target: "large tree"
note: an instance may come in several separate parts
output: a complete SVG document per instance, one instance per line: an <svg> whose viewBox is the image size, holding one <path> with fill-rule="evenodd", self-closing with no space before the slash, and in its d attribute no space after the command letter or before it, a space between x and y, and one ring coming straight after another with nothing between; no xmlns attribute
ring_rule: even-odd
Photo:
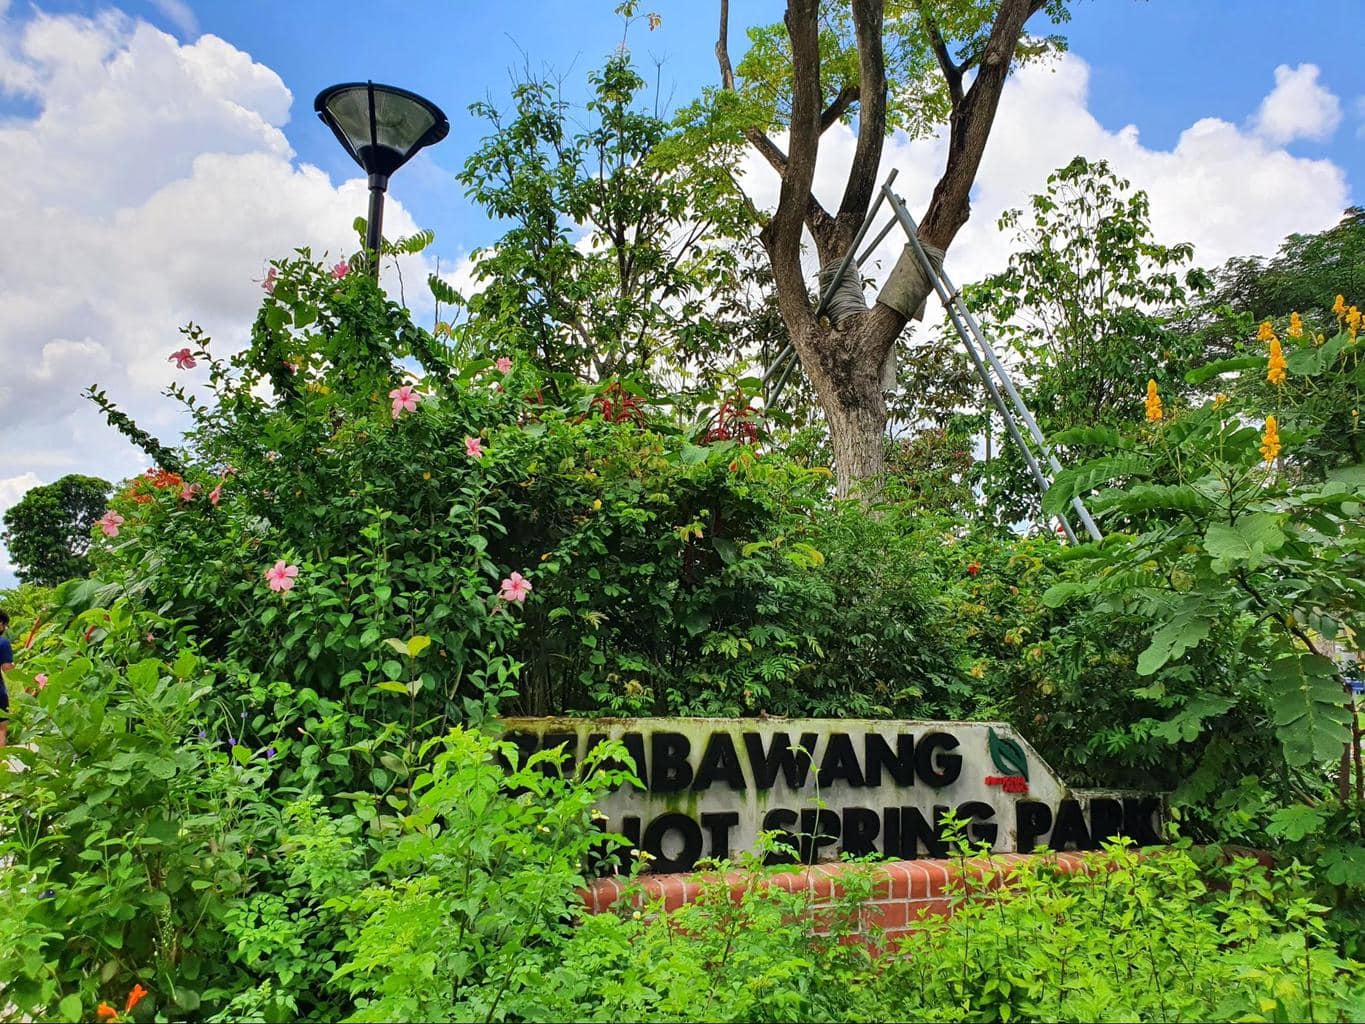
<svg viewBox="0 0 1365 1024"><path fill-rule="evenodd" d="M1027 39L1024 24L1044 8L1054 22L1064 19L1066 0L788 0L784 25L751 31L751 48L736 69L729 56L728 0L720 0L720 30L716 48L722 87L707 98L709 136L723 140L725 128L741 134L782 178L777 208L761 227L760 239L771 264L780 312L803 368L815 390L828 425L840 494L849 494L862 481L879 479L884 465L883 437L888 414L881 373L892 347L932 287L914 272L914 256L905 253L891 275L900 285L870 307L842 315L837 323L818 316L800 264L804 234L809 231L822 269L836 264L847 252L875 197L884 140L895 128L923 136L948 119L947 161L919 226L919 239L934 251L946 251L969 216L969 197L1009 72L1020 59L1046 52L1057 41ZM856 123L856 147L838 208L828 210L812 192L822 134L838 122ZM771 136L786 131L785 151Z"/></svg>
<svg viewBox="0 0 1365 1024"><path fill-rule="evenodd" d="M93 526L105 509L111 486L106 480L72 473L51 484L31 488L4 516L5 532L3 536L21 581L49 586L86 575L89 569L87 557Z"/></svg>

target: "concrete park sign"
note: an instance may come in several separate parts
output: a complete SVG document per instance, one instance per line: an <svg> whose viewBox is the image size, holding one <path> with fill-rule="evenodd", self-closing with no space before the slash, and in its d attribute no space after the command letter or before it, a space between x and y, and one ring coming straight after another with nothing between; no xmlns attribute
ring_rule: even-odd
<svg viewBox="0 0 1365 1024"><path fill-rule="evenodd" d="M525 755L562 746L577 763L603 739L620 740L634 759L643 789L622 788L607 796L598 809L607 816L606 829L623 834L654 857L654 871L689 871L700 858L725 858L753 848L760 831L781 831L806 863L872 853L903 859L945 856L944 820L950 813L965 823L968 838L1002 852L1028 852L1045 845L1053 849L1093 849L1112 836L1127 836L1140 845L1158 844L1162 798L1149 794L1072 790L1010 726L1002 723L904 721L674 718L647 719L505 718L506 737Z"/></svg>

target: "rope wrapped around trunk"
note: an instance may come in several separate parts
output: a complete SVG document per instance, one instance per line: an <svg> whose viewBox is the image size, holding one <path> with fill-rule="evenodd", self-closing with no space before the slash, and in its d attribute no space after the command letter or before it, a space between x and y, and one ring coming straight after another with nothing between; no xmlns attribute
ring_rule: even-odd
<svg viewBox="0 0 1365 1024"><path fill-rule="evenodd" d="M836 328L850 316L866 312L867 308L859 269L851 260L825 308L825 314ZM839 269L839 260L828 264L821 268L819 274L819 286L822 296Z"/></svg>

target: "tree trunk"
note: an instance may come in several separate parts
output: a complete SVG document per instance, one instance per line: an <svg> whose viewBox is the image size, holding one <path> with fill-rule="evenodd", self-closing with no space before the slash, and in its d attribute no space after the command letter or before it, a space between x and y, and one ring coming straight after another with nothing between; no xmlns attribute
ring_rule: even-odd
<svg viewBox="0 0 1365 1024"><path fill-rule="evenodd" d="M867 500L875 496L884 468L885 434L888 412L881 380L881 366L904 321L894 310L879 305L865 313L849 317L834 329L811 321L793 340L817 396L829 427L838 497L857 496Z"/></svg>

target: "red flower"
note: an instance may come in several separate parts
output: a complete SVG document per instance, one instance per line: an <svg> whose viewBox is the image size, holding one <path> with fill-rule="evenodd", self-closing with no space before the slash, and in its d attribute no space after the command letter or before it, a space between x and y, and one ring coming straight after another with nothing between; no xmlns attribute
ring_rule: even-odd
<svg viewBox="0 0 1365 1024"><path fill-rule="evenodd" d="M974 577L980 572L981 568L980 563L974 561L967 566L967 570L968 574Z"/></svg>
<svg viewBox="0 0 1365 1024"><path fill-rule="evenodd" d="M131 1012L138 1002L148 994L148 991L138 983L133 988L128 995L125 1008L125 1013Z"/></svg>
<svg viewBox="0 0 1365 1024"><path fill-rule="evenodd" d="M111 1006L101 1001L96 1008L96 1016L103 1020L113 1020L118 1016L118 1012Z"/></svg>

